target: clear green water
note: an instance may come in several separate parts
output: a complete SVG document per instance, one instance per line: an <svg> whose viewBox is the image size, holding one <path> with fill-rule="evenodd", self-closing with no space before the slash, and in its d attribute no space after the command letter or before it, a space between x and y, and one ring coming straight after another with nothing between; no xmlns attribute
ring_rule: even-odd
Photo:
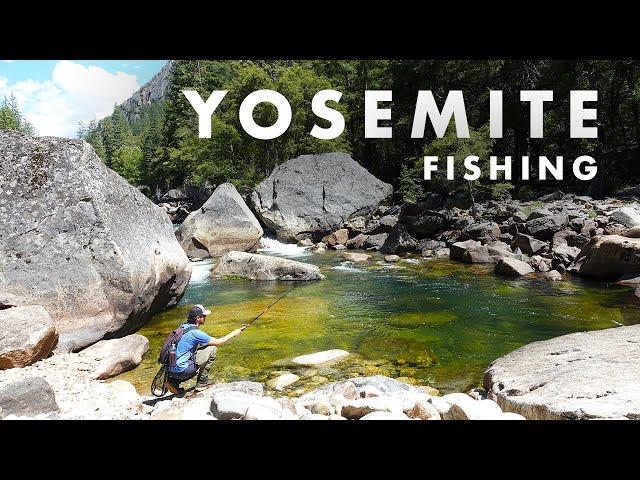
<svg viewBox="0 0 640 480"><path fill-rule="evenodd" d="M319 265L327 278L319 282L301 284L241 335L219 349L213 375L219 381L246 379L264 381L284 369L298 374L304 378L284 391L295 395L326 382L358 375L384 374L394 378L408 377L422 384L429 384L444 392L461 391L481 384L483 372L493 360L527 343L577 331L601 329L640 322L640 309L627 288L596 282L577 281L549 282L539 279L506 280L492 276L490 267L468 265L441 260L427 260L418 265L401 262L396 269L378 265L379 255L367 266L342 265L333 252L294 258ZM203 276L203 267L196 267L194 278L179 306L156 316L138 332L150 339L150 347L139 367L119 377L133 382L141 394L148 394L150 382L157 370L156 358L166 334L182 322L191 304L201 303L214 310L201 329L214 336L221 336L251 319L291 287L292 283L211 280ZM321 369L291 369L285 362L294 356L335 348L345 349L353 354L344 361Z"/></svg>

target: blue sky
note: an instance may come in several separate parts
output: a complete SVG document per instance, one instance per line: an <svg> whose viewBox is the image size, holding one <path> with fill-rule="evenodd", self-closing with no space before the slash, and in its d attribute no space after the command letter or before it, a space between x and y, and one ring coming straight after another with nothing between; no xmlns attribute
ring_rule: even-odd
<svg viewBox="0 0 640 480"><path fill-rule="evenodd" d="M76 136L78 122L104 118L112 112L114 104L121 103L148 81L164 66L167 60L66 60L62 61L48 60L0 60L0 100L11 93L15 96L22 112L34 127L37 135L52 135L72 138Z"/></svg>

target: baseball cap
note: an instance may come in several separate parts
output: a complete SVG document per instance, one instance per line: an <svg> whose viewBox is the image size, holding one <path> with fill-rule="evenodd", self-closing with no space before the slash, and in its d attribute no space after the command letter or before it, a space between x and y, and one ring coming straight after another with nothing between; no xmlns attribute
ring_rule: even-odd
<svg viewBox="0 0 640 480"><path fill-rule="evenodd" d="M198 305L195 305L190 309L188 314L188 318L195 318L202 315L210 315L211 311L204 308L201 304L196 304Z"/></svg>

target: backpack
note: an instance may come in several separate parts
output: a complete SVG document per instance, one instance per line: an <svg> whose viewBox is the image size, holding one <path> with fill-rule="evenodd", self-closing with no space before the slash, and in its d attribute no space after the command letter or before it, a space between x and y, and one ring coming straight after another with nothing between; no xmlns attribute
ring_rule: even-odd
<svg viewBox="0 0 640 480"><path fill-rule="evenodd" d="M195 325L184 328L181 326L171 332L166 338L163 345L157 363L170 367L176 367L176 349L179 342L183 335L189 331L197 328Z"/></svg>

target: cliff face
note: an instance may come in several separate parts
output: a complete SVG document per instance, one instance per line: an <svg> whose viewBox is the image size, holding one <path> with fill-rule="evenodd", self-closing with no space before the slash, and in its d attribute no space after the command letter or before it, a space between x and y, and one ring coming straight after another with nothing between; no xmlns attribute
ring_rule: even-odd
<svg viewBox="0 0 640 480"><path fill-rule="evenodd" d="M153 78L136 92L127 100L121 106L124 113L128 120L135 120L140 114L142 107L151 103L164 100L167 95L170 83L169 78L173 62L169 61Z"/></svg>

